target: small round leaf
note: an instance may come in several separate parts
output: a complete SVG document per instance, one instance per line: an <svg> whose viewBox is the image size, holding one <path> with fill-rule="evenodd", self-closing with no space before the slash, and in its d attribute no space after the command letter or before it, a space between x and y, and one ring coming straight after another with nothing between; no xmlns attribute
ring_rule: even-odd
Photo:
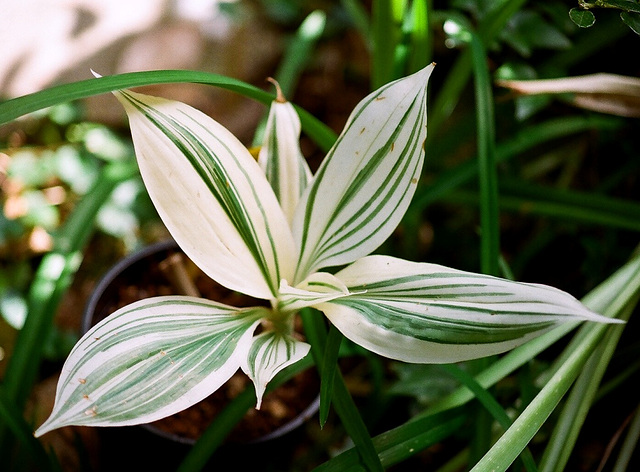
<svg viewBox="0 0 640 472"><path fill-rule="evenodd" d="M584 28L592 27L596 20L595 16L592 12L588 10L584 10L577 8L572 8L569 12L570 19L579 27Z"/></svg>

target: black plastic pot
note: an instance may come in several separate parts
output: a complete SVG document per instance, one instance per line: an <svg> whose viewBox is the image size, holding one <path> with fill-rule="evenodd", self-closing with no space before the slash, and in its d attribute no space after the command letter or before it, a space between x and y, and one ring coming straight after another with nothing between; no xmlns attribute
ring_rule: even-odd
<svg viewBox="0 0 640 472"><path fill-rule="evenodd" d="M134 301L156 295L178 294L160 268L164 263L177 255L186 261L187 267L179 267L190 273L197 272L196 288L200 280L207 284L215 284L224 296L225 300L217 300L229 304L241 295L230 291L216 284L201 273L186 257L173 240L167 240L144 248L119 261L106 273L96 286L85 307L82 323L82 330L84 334L94 325L122 306ZM263 405L269 401L269 395L282 395L282 388L291 388L291 382L304 388L304 392L296 395L298 401L303 394L309 400L296 408L291 418L267 432L263 429L251 431L251 420L244 416L242 430L234 431L230 437L230 441L238 443L251 443L268 441L280 437L297 428L317 412L319 407L318 384L317 373L312 370L306 370L264 398ZM193 444L197 439L197 433L171 431L169 420L178 421L179 417L188 421L189 415L195 415L195 409L200 408L205 412L203 402L211 402L214 395L187 410L159 422L141 425L146 429L160 436L180 443ZM244 374L240 373L235 379L248 382ZM261 415L261 411L252 410L247 414L251 416Z"/></svg>

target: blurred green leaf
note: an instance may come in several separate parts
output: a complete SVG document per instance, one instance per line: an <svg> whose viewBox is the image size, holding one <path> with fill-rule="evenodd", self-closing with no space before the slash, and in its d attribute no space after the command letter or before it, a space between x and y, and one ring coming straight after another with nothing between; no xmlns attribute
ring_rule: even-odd
<svg viewBox="0 0 640 472"><path fill-rule="evenodd" d="M571 46L570 40L556 27L545 20L541 15L536 12L528 10L521 10L513 15L507 24L501 35L501 39L524 57L529 57L535 49L541 48L558 50L567 49Z"/></svg>
<svg viewBox="0 0 640 472"><path fill-rule="evenodd" d="M595 23L596 19L594 14L590 11L577 8L572 8L569 12L570 19L580 28L586 28L591 27Z"/></svg>
<svg viewBox="0 0 640 472"><path fill-rule="evenodd" d="M76 146L70 145L65 145L58 148L55 153L55 172L59 179L69 186L74 193L81 195L85 194L89 189L95 180L99 172L98 161L91 156L85 155Z"/></svg>
<svg viewBox="0 0 640 472"><path fill-rule="evenodd" d="M392 395L413 397L422 406L428 406L451 392L458 387L459 383L449 375L443 372L439 366L426 364L410 364L395 362L391 364L391 368L398 378L396 382L389 388L388 393Z"/></svg>
<svg viewBox="0 0 640 472"><path fill-rule="evenodd" d="M640 35L640 13L636 12L621 12L620 16L623 22L636 34Z"/></svg>
<svg viewBox="0 0 640 472"><path fill-rule="evenodd" d="M49 230L53 230L59 225L60 219L60 215L58 209L48 201L43 192L39 190L32 190L23 193L22 198L26 206L26 214L21 218L26 225L31 226L39 226Z"/></svg>

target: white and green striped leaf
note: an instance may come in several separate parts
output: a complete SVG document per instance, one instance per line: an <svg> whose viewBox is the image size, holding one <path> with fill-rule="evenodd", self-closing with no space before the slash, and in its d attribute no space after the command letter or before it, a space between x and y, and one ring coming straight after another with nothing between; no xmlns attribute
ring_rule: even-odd
<svg viewBox="0 0 640 472"><path fill-rule="evenodd" d="M209 276L224 286L255 297L267 299L273 297L282 278L289 278L293 272L295 258L293 240L288 222L263 172L247 150L232 133L208 116L182 103L125 91L116 94L128 113L137 158L145 185L158 212L174 238L187 255Z"/></svg>
<svg viewBox="0 0 640 472"><path fill-rule="evenodd" d="M293 364L306 356L310 349L310 345L291 336L273 331L266 331L253 338L250 351L242 367L243 371L247 374L254 384L257 400L256 408L259 409L268 383L276 374L286 367Z"/></svg>
<svg viewBox="0 0 640 472"><path fill-rule="evenodd" d="M216 390L234 374L248 355L254 330L267 309L261 307L239 309L195 297L172 296L151 298L137 302L120 309L87 332L74 348L65 362L58 384L53 412L47 421L36 431L36 435L41 435L53 429L68 425L117 426L139 424L154 421L182 410L200 401Z"/></svg>
<svg viewBox="0 0 640 472"><path fill-rule="evenodd" d="M295 287L290 286L287 282L283 280L280 286L278 304L278 309L282 311L297 312L303 308L312 306L341 297L348 295L349 291L345 284L334 276L326 272L317 272L312 274Z"/></svg>
<svg viewBox="0 0 640 472"><path fill-rule="evenodd" d="M352 113L343 131L323 162L300 202L293 221L293 232L301 254L294 284L319 268L347 264L372 252L391 234L403 216L416 189L424 158L424 144L426 137L426 88L433 64L417 73L384 86L362 100Z"/></svg>
<svg viewBox="0 0 640 472"><path fill-rule="evenodd" d="M291 222L300 197L312 176L308 166L301 152L299 143L301 127L299 118L291 103L276 100L271 105L266 125L263 143L258 156L258 161L274 191L287 218Z"/></svg>
<svg viewBox="0 0 640 472"><path fill-rule="evenodd" d="M569 294L548 286L515 282L494 277L460 271L433 264L411 262L387 256L369 256L355 262L335 275L351 291L349 295L316 305L345 336L365 348L387 357L412 363L449 363L492 355L511 349L564 322L586 320L598 322L616 322L592 312Z"/></svg>

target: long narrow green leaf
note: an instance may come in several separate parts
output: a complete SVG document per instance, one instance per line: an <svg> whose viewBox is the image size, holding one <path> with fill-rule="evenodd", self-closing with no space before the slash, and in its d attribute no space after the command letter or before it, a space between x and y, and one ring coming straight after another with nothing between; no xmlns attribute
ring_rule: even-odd
<svg viewBox="0 0 640 472"><path fill-rule="evenodd" d="M571 345L567 348L569 352L564 361L557 369L554 374L541 391L514 423L512 427L504 434L481 461L477 463L473 470L477 472L506 470L518 454L523 450L563 397L579 374L584 365L597 348L609 327L602 325L590 324L583 326L584 335L581 339L579 345ZM592 305L602 304L603 313L609 317L619 316L632 309L640 291L640 258L636 257L621 269L597 290L588 302ZM612 293L619 284L623 289Z"/></svg>
<svg viewBox="0 0 640 472"><path fill-rule="evenodd" d="M632 421L629 427L628 432L622 445L616 461L612 470L612 472L624 472L628 470L628 466L634 453L637 449L640 442L640 407L637 407Z"/></svg>
<svg viewBox="0 0 640 472"><path fill-rule="evenodd" d="M485 389L469 374L456 365L451 364L441 366L442 369L455 378L473 392L474 396L500 425L506 431L512 424L511 419L506 412L494 397ZM529 449L525 449L520 458L526 470L530 472L537 470L533 457Z"/></svg>
<svg viewBox="0 0 640 472"><path fill-rule="evenodd" d="M464 409L458 409L441 412L424 418L412 420L400 426L376 436L373 441L383 466L390 467L401 462L452 435L463 425L467 418L468 411ZM335 457L316 468L314 472L341 472L347 470L357 470L359 460L357 451L352 448Z"/></svg>
<svg viewBox="0 0 640 472"><path fill-rule="evenodd" d="M430 17L429 13L431 0L415 0L411 3L410 12L410 20L411 26L409 34L410 36L410 46L408 62L408 70L410 74L426 66L431 59L432 49L432 45L431 30L429 22Z"/></svg>
<svg viewBox="0 0 640 472"><path fill-rule="evenodd" d="M471 470L475 472L496 471L506 471L516 458L524 449L558 404L568 390L580 371L603 337L608 326L603 325L590 325L589 332L580 349L574 351L565 363L518 418L514 422L512 426L496 443L491 449Z"/></svg>
<svg viewBox="0 0 640 472"><path fill-rule="evenodd" d="M430 123L430 135L433 137L437 135L440 128L452 113L469 79L471 71L471 54L470 50L464 50L449 71L448 75L443 82L443 86L434 104L432 116ZM521 9L526 0L501 0L492 3L492 9L481 22L477 29L482 42L488 48L499 32L503 30L506 23L513 14ZM434 20L443 22L450 17L447 12L434 12Z"/></svg>
<svg viewBox="0 0 640 472"><path fill-rule="evenodd" d="M371 34L372 38L371 84L371 89L376 90L393 79L393 72L394 56L399 33L399 25L395 23L393 11L393 2L386 0L374 0L372 6Z"/></svg>
<svg viewBox="0 0 640 472"><path fill-rule="evenodd" d="M523 131L504 141L497 143L495 153L495 160L496 164L507 161L546 142L563 137L595 129L602 130L609 130L618 127L621 123L620 119L597 116L575 116L549 120L542 123L529 126ZM422 186L418 189L410 207L410 212L419 212L431 203L447 195L461 185L472 180L478 172L478 157L473 157L452 169L441 173L434 182Z"/></svg>
<svg viewBox="0 0 640 472"><path fill-rule="evenodd" d="M333 386L336 373L338 369L337 361L340 347L343 337L339 330L331 324L324 350L321 375L321 388L320 392L321 398L319 416L320 414L320 424L322 428L327 421L330 410L331 400L333 392Z"/></svg>
<svg viewBox="0 0 640 472"><path fill-rule="evenodd" d="M479 168L479 190L481 230L481 269L484 274L499 276L500 238L497 174L495 159L495 131L493 107L493 98L485 48L480 39L475 33L471 33L471 48L475 87Z"/></svg>
<svg viewBox="0 0 640 472"><path fill-rule="evenodd" d="M267 105L273 100L274 96L256 87L241 81L220 75L197 71L179 70L164 70L127 73L76 82L52 87L45 90L12 99L0 104L0 125L13 120L23 115L55 105L104 93L141 86L169 83L197 83L211 85L230 90ZM328 150L335 141L336 135L330 128L301 108L296 108L300 116L303 130L324 150Z"/></svg>
<svg viewBox="0 0 640 472"><path fill-rule="evenodd" d="M618 326L607 332L603 341L594 352L577 379L558 419L551 437L547 444L540 466L540 472L560 471L564 470L577 441L578 436L581 431L587 415L597 393L600 383L617 345L623 330L625 326ZM621 318L627 320L630 314L628 310ZM633 307L637 304L637 295L635 300L629 304Z"/></svg>
<svg viewBox="0 0 640 472"><path fill-rule="evenodd" d="M529 215L539 215L564 221L573 221L636 231L640 231L640 222L636 217L640 208L640 204L626 200L583 192L561 189L555 189L522 183L517 187L509 184L500 187L504 189L501 193L500 206L503 210L517 212ZM472 205L477 204L476 192L467 190L456 190L446 197L447 201Z"/></svg>
<svg viewBox="0 0 640 472"><path fill-rule="evenodd" d="M315 46L320 39L324 31L326 23L326 14L320 10L315 10L307 16L298 29L285 50L281 61L274 75L274 79L278 83L284 97L292 97L295 91L300 75L310 60L313 56L312 51ZM267 120L266 114L258 125L253 140L253 146L260 146L264 138L264 130Z"/></svg>
<svg viewBox="0 0 640 472"><path fill-rule="evenodd" d="M326 21L326 14L321 10L315 10L306 17L298 29L288 45L282 60L279 64L274 76L278 82L285 96L290 96L294 91L295 85L298 81L300 75L309 61L314 57L313 53L313 49L321 37L325 29Z"/></svg>

